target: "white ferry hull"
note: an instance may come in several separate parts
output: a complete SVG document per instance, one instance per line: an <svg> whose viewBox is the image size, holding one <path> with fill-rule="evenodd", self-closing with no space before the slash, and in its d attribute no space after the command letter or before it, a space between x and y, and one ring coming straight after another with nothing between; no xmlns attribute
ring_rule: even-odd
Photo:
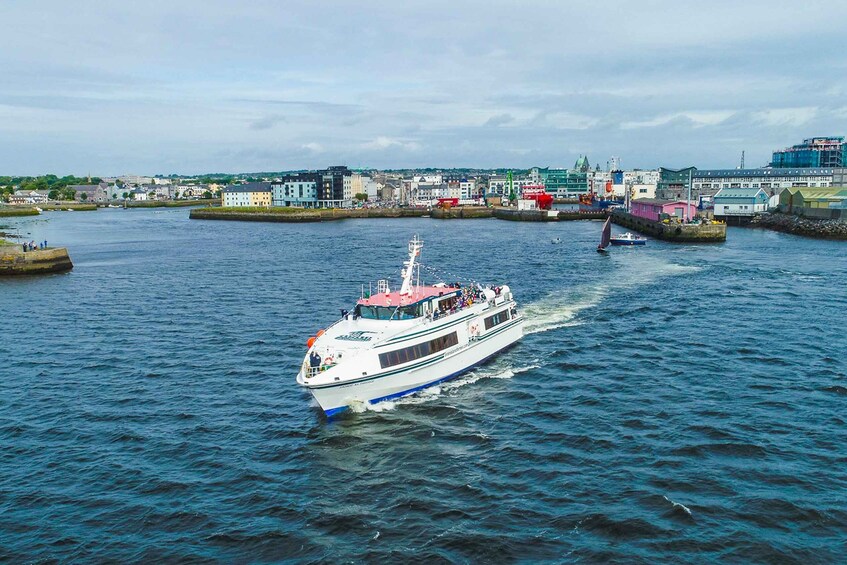
<svg viewBox="0 0 847 565"><path fill-rule="evenodd" d="M372 378L334 385L312 386L306 385L327 416L331 416L345 410L353 403L367 403L372 404L408 395L456 377L519 341L523 334L523 317L518 317L505 324L501 328L466 344L454 352L448 351L418 361L394 371L386 371L384 376L376 375Z"/></svg>

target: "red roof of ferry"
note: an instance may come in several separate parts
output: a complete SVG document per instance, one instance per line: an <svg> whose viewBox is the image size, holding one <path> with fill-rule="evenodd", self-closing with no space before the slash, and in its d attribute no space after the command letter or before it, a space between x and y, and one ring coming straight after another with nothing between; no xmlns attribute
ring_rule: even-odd
<svg viewBox="0 0 847 565"><path fill-rule="evenodd" d="M448 294L459 290L459 288L447 286L440 287L428 286L423 286L419 287L415 287L410 294L401 296L399 291L375 294L368 298L359 299L358 304L372 306L388 306L409 305L425 299L438 296L441 294Z"/></svg>

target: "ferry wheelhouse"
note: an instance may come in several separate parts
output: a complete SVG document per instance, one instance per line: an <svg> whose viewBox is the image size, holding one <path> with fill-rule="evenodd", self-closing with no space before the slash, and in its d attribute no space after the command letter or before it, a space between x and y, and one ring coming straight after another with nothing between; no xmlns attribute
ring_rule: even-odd
<svg viewBox="0 0 847 565"><path fill-rule="evenodd" d="M424 243L416 236L409 244L409 259L404 263L402 288L393 292L385 280L378 281L376 292L362 297L351 312L342 310L342 318L307 341L308 351L297 376L297 383L308 389L328 417L338 413L355 403L375 403L408 395L458 376L517 342L523 335L523 318L508 286L489 287L440 283L429 286L421 285L418 258Z"/></svg>

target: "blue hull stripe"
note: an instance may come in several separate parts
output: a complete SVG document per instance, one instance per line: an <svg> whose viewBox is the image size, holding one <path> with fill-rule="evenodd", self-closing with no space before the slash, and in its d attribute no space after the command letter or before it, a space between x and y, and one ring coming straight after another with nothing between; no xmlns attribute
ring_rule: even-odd
<svg viewBox="0 0 847 565"><path fill-rule="evenodd" d="M493 357L505 350L513 346L515 342L504 347L472 365L438 380L403 391L367 401L368 404L374 404L408 395L453 379L485 363ZM329 418L347 410L350 406L342 406L325 411L326 416Z"/></svg>

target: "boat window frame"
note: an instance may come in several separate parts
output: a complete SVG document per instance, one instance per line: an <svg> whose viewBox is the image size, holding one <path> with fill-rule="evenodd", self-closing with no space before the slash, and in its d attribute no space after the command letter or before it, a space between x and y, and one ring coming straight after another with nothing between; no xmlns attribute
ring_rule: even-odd
<svg viewBox="0 0 847 565"><path fill-rule="evenodd" d="M486 330L490 329L506 322L511 319L509 310L506 309L489 316L484 319L484 326Z"/></svg>
<svg viewBox="0 0 847 565"><path fill-rule="evenodd" d="M458 333L455 331L432 339L409 346L379 354L379 361L382 369L404 364L438 353L458 344Z"/></svg>

